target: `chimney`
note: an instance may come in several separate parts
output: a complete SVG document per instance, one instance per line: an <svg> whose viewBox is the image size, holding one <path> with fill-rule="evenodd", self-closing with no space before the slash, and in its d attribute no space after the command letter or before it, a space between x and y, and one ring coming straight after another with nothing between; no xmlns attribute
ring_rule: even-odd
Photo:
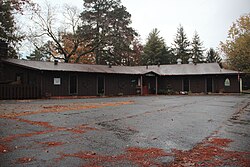
<svg viewBox="0 0 250 167"><path fill-rule="evenodd" d="M158 67L160 67L160 62L158 62Z"/></svg>
<svg viewBox="0 0 250 167"><path fill-rule="evenodd" d="M54 65L58 65L58 60L56 58L54 61Z"/></svg>
<svg viewBox="0 0 250 167"><path fill-rule="evenodd" d="M146 65L146 69L148 69L148 65Z"/></svg>
<svg viewBox="0 0 250 167"><path fill-rule="evenodd" d="M182 64L182 60L180 58L178 59L177 60L177 64Z"/></svg>

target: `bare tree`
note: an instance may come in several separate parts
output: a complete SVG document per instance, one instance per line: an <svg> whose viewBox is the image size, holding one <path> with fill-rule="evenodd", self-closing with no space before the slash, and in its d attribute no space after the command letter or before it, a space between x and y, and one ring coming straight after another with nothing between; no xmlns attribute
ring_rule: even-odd
<svg viewBox="0 0 250 167"><path fill-rule="evenodd" d="M75 61L79 61L82 56L89 54L93 51L95 47L91 45L91 42L87 35L78 35L77 29L80 23L79 20L79 10L75 7L68 5L64 5L64 9L61 17L56 15L58 9L47 2L44 9L40 8L34 12L31 18L34 26L30 28L30 32L29 39L34 45L38 49L45 47L40 47L46 43L46 53L51 55L54 59L60 59L67 63L74 56L76 57ZM85 49L79 49L83 47Z"/></svg>

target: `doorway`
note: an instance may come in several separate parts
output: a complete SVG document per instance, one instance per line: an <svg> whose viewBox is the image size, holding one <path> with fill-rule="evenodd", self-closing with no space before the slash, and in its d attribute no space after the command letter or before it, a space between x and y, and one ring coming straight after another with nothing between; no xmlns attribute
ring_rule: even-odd
<svg viewBox="0 0 250 167"><path fill-rule="evenodd" d="M189 92L190 90L190 83L188 78L184 78L183 81L183 91L185 91Z"/></svg>
<svg viewBox="0 0 250 167"><path fill-rule="evenodd" d="M211 77L210 77L206 79L206 90L207 88L206 92L208 93L209 92L213 92L213 81Z"/></svg>
<svg viewBox="0 0 250 167"><path fill-rule="evenodd" d="M70 78L70 82L69 80L70 84L69 83L70 91L70 95L77 94L77 89L78 85L77 84L77 80L78 80L76 75L71 75Z"/></svg>
<svg viewBox="0 0 250 167"><path fill-rule="evenodd" d="M105 93L105 80L104 76L98 76L97 83L98 81L98 87L97 94L100 95L104 95Z"/></svg>

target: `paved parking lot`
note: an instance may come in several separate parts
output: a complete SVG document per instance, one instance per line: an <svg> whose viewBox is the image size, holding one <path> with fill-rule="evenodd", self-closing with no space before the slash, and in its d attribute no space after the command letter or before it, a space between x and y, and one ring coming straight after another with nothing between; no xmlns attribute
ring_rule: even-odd
<svg viewBox="0 0 250 167"><path fill-rule="evenodd" d="M136 97L103 98L83 99L39 100L0 101L0 163L0 167L19 166L134 166L250 166L250 96L158 96Z"/></svg>

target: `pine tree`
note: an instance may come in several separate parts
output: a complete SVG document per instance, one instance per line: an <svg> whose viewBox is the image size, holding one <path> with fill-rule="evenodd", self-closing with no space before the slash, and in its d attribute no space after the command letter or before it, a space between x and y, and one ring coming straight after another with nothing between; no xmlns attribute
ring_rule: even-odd
<svg viewBox="0 0 250 167"><path fill-rule="evenodd" d="M172 50L168 47L167 47L163 38L159 36L160 31L156 28L150 32L150 33L147 39L146 45L144 47L142 56L141 60L141 64L144 65L155 65L160 63L161 64L171 64L176 61L174 58L174 56Z"/></svg>
<svg viewBox="0 0 250 167"><path fill-rule="evenodd" d="M137 35L134 29L129 26L131 23L131 17L130 13L126 11L126 7L122 6L120 0L84 0L84 10L81 14L82 26L79 27L79 33L85 38L90 38L91 42L94 49L96 64L103 64L110 63L118 65L123 64L128 64L127 56L131 51L130 44L131 46L132 42Z"/></svg>
<svg viewBox="0 0 250 167"><path fill-rule="evenodd" d="M141 63L144 65L154 65L159 63L163 53L164 53L165 49L166 49L164 40L163 38L159 36L160 31L156 28L155 27L150 33L147 39L146 45L145 45L143 50L142 59Z"/></svg>
<svg viewBox="0 0 250 167"><path fill-rule="evenodd" d="M178 29L177 27L177 33L175 38L174 41L173 47L176 58L176 59L180 58L184 64L188 62L188 60L190 57L190 51L189 47L190 43L188 40L186 35L184 31L184 28L180 25Z"/></svg>
<svg viewBox="0 0 250 167"><path fill-rule="evenodd" d="M193 37L191 45L192 46L191 53L193 59L195 63L199 63L204 62L204 58L203 54L204 50L202 45L204 44L200 41L200 38L197 32L195 31L194 37Z"/></svg>
<svg viewBox="0 0 250 167"><path fill-rule="evenodd" d="M48 61L49 59L49 55L42 52L41 53L41 49L36 49L29 55L31 56L26 56L27 60L42 61Z"/></svg>
<svg viewBox="0 0 250 167"><path fill-rule="evenodd" d="M8 45L8 54L6 55L1 55L1 57L17 58L18 44L24 39L24 35L20 35L20 33L16 33L19 31L15 17L16 14L23 14L24 8L24 7L28 7L24 9L28 9L34 5L31 1L32 0L0 0L0 42L3 43L7 43Z"/></svg>
<svg viewBox="0 0 250 167"><path fill-rule="evenodd" d="M219 53L212 48L210 48L206 53L206 62L209 63L214 63L215 62L220 63L222 59L221 58L219 55Z"/></svg>
<svg viewBox="0 0 250 167"><path fill-rule="evenodd" d="M8 55L1 55L4 57L8 57L6 56L13 58L17 58L17 53L15 47L18 41L19 42L21 39L21 37L16 35L15 33L17 29L16 23L14 19L13 11L14 9L11 1L5 1L1 0L0 3L0 39L4 41L5 42L9 43L8 50Z"/></svg>

